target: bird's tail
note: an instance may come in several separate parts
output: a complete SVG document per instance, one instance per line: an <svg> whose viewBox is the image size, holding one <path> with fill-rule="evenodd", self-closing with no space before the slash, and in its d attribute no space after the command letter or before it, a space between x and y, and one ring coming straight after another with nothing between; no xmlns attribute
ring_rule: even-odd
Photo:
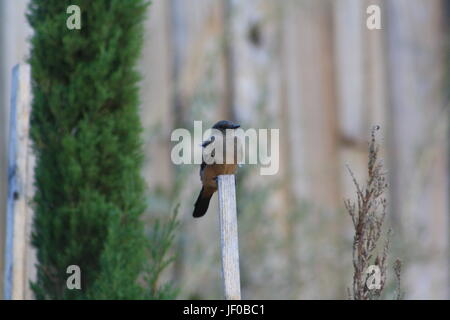
<svg viewBox="0 0 450 320"><path fill-rule="evenodd" d="M194 208L193 217L196 218L202 217L206 212L208 208L212 194L208 194L205 192L203 187L195 203Z"/></svg>

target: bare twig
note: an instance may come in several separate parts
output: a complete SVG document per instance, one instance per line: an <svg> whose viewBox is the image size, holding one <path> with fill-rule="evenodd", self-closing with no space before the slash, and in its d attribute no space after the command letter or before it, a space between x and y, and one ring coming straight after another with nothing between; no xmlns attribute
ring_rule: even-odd
<svg viewBox="0 0 450 320"><path fill-rule="evenodd" d="M397 284L397 294L396 299L398 300L402 300L403 298L403 293L401 289L401 278L402 264L401 260L398 259L395 261L394 268Z"/></svg>
<svg viewBox="0 0 450 320"><path fill-rule="evenodd" d="M365 186L361 186L356 179L352 170L347 165L347 168L352 178L356 190L357 198L355 202L347 198L344 202L345 206L352 220L355 230L352 255L354 271L352 291L349 289L351 298L358 300L379 299L385 286L387 270L387 260L391 230L388 231L384 247L379 250L378 244L382 234L383 224L385 220L387 204L384 194L388 186L387 185L382 161L378 159L379 147L376 142L375 135L376 131L379 130L379 126L374 126L371 133L371 139L369 144L368 171L368 179Z"/></svg>

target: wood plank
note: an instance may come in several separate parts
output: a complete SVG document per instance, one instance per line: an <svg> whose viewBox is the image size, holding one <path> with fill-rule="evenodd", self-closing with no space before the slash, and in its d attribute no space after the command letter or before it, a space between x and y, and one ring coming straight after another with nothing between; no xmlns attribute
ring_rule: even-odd
<svg viewBox="0 0 450 320"><path fill-rule="evenodd" d="M398 214L402 241L402 253L407 261L404 278L407 286L407 299L448 299L449 278L448 205L448 133L448 111L443 100L444 74L446 37L443 28L443 2L422 0L412 2L407 0L387 1L387 19L389 31L387 40L389 93L389 117L393 119L390 128L391 138L389 145L391 180L391 198L392 210Z"/></svg>
<svg viewBox="0 0 450 320"><path fill-rule="evenodd" d="M284 62L287 79L287 102L289 110L291 144L291 161L294 189L298 201L308 208L301 225L295 226L297 237L307 237L309 241L298 244L296 260L302 267L300 271L305 284L295 298L311 298L319 295L324 298L342 297L345 291L345 284L340 276L336 280L336 274L340 275L343 268L340 252L344 222L344 218L338 208L342 206L342 199L340 175L339 133L335 75L333 16L333 1L310 1L289 1L283 9L285 13L285 43L283 47L287 55ZM311 272L321 273L321 277L314 284L305 280ZM336 250L320 251L313 258L308 257L308 252L317 252L318 248L333 246ZM334 267L330 268L331 263ZM331 281L334 285L330 286Z"/></svg>
<svg viewBox="0 0 450 320"><path fill-rule="evenodd" d="M28 283L29 259L27 254L32 252L29 241L29 222L32 218L32 210L30 204L30 195L32 198L33 172L31 156L31 149L29 135L29 120L31 108L30 71L29 65L18 65L13 70L12 95L10 117L10 137L9 154L8 177L8 199L6 229L5 285L4 290L4 298L9 299L24 299L28 294Z"/></svg>
<svg viewBox="0 0 450 320"><path fill-rule="evenodd" d="M204 131L219 119L230 115L227 83L229 75L225 73L226 61L224 52L225 32L225 7L223 1L211 0L171 0L169 8L170 54L172 91L171 110L173 117L173 126L193 130L193 120L202 120ZM198 173L198 166L175 167L173 197L180 205L180 218L183 222L179 231L180 235L178 244L175 249L178 253L175 263L174 274L176 280L183 281L182 297L220 298L220 259L218 259L220 248L219 242L212 244L211 239L217 239L217 226L219 218L217 214L217 196L213 196L207 216L192 222L192 213L193 205L201 186Z"/></svg>
<svg viewBox="0 0 450 320"><path fill-rule="evenodd" d="M145 156L143 170L143 175L151 191L162 190L169 193L173 185L173 167L170 157L170 136L173 126L173 116L171 107L173 90L171 82L170 37L169 22L169 8L168 1L156 1L151 4L148 11L148 16L145 22L144 42L141 57L139 61L139 69L142 75L140 86L141 107L140 112L142 125L144 129L143 139Z"/></svg>
<svg viewBox="0 0 450 320"><path fill-rule="evenodd" d="M222 273L224 288L224 295L226 300L241 300L239 261L238 231L236 201L235 182L235 175L220 175L218 178L219 215L220 225L220 236L222 259Z"/></svg>
<svg viewBox="0 0 450 320"><path fill-rule="evenodd" d="M28 51L29 43L27 39L31 34L31 29L26 20L25 13L29 0L18 0L14 1L0 1L0 101L0 199L0 217L0 274L4 276L5 238L5 232L7 191L8 141L9 118L11 83L11 71L14 65L24 60ZM4 288L3 283L4 277L0 276L0 300L3 296Z"/></svg>

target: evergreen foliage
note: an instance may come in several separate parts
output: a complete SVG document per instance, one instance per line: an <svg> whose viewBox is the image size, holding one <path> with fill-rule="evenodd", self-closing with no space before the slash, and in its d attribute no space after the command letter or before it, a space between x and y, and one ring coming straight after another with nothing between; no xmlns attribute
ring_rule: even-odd
<svg viewBox="0 0 450 320"><path fill-rule="evenodd" d="M35 180L36 192L34 200L35 216L32 243L37 249L37 281L31 284L37 299L137 299L154 297L138 279L147 270L148 244L140 217L145 209L144 185L140 170L143 158L140 139L141 128L138 111L138 74L134 68L141 49L143 25L147 4L145 0L31 0L28 19L34 31L31 41L32 90L34 96L31 119L31 133L36 157ZM68 290L66 268L71 265L78 265L81 269L81 290ZM82 15L80 30L69 30L65 24L70 15L66 11L69 5L79 5Z"/></svg>
<svg viewBox="0 0 450 320"><path fill-rule="evenodd" d="M179 204L178 204L172 216L169 220L164 222L159 219L156 220L153 226L149 236L151 246L149 249L149 261L145 276L146 283L148 283L148 290L147 294L149 299L175 299L178 293L178 291L171 282L160 285L160 274L175 260L175 256L170 254L170 252L175 240L175 232L180 224L177 219Z"/></svg>

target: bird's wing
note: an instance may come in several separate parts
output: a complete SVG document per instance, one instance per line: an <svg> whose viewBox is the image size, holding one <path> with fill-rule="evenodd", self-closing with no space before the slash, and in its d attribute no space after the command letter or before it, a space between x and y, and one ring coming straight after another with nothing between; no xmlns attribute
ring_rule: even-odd
<svg viewBox="0 0 450 320"><path fill-rule="evenodd" d="M214 142L215 138L213 135L209 140L207 140L202 143L202 147L204 148L213 142Z"/></svg>
<svg viewBox="0 0 450 320"><path fill-rule="evenodd" d="M200 168L200 174L201 176L202 172L206 166L207 165L205 161L203 161Z"/></svg>
<svg viewBox="0 0 450 320"><path fill-rule="evenodd" d="M213 136L211 136L210 139L207 140L202 143L202 147L204 148L206 147L215 141L215 137ZM203 171L207 164L203 158L200 168L200 177L202 177L202 175ZM214 156L213 153L212 156Z"/></svg>

